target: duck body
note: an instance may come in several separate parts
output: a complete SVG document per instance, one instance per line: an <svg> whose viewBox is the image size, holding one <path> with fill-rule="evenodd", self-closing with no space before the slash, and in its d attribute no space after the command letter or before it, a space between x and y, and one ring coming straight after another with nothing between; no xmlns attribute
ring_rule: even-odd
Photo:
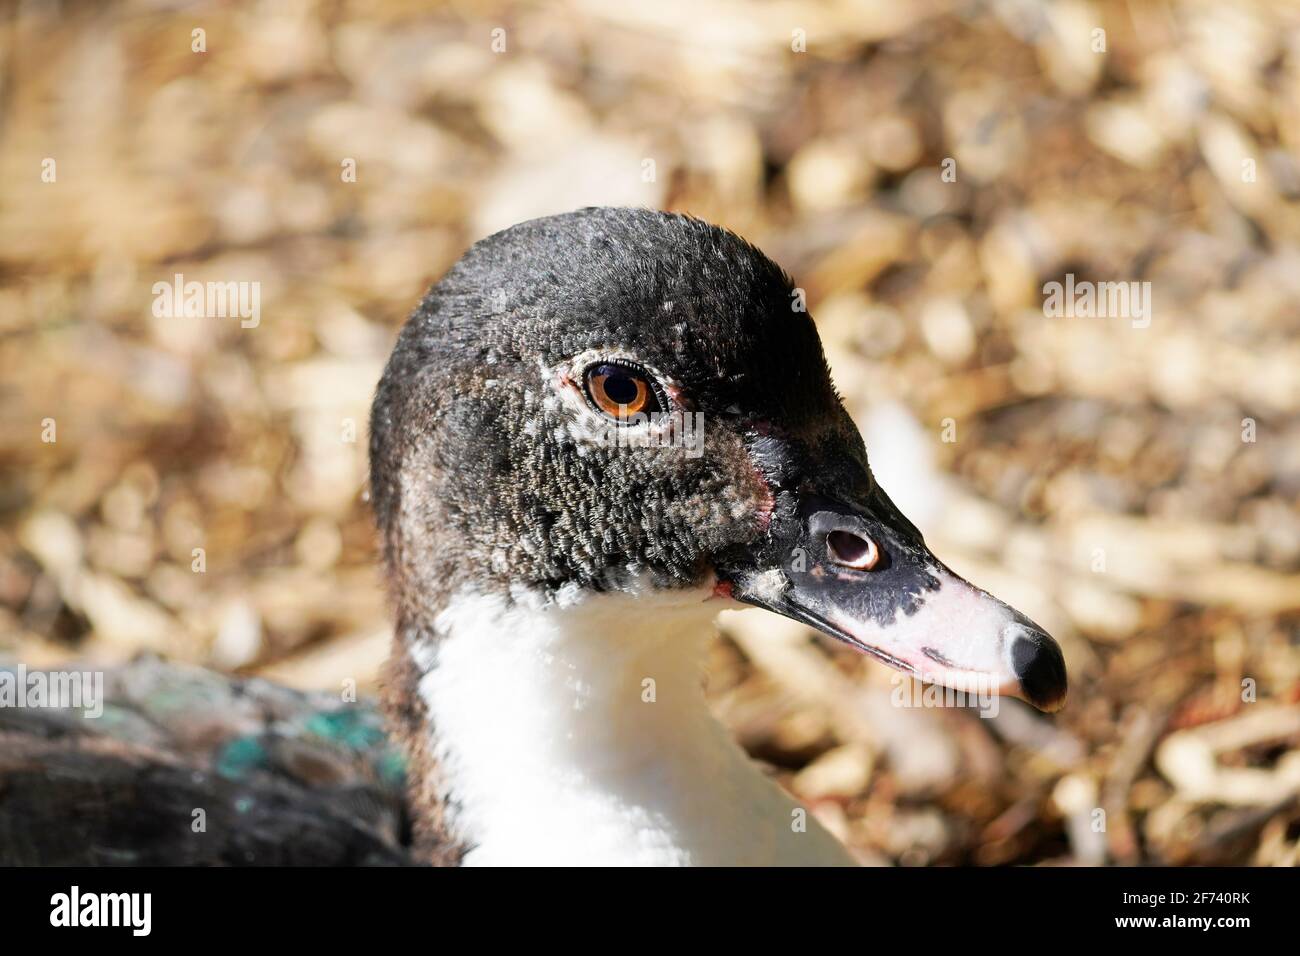
<svg viewBox="0 0 1300 956"><path fill-rule="evenodd" d="M754 605L796 619L904 671L951 687L1017 695L1046 710L1060 706L1067 684L1061 651L1032 621L947 570L873 479L861 438L834 390L815 328L788 276L757 249L728 231L685 216L631 209L588 209L520 224L477 243L422 300L404 326L376 391L370 426L370 488L396 626L381 696L391 742L401 752L407 799L397 807L374 798L395 786L369 765L381 744L370 738L344 761L364 782L277 755L319 751L319 728L353 720L324 702L263 712L268 723L242 745L255 760L215 759L252 732L248 725L200 735L203 745L167 738L115 752L65 728L52 736L20 712L0 727L0 833L1 862L418 862L442 865L844 865L853 857L753 764L709 712L703 690L703 656L720 610ZM48 822L69 811L53 782L70 772L85 786L78 799L107 807L84 837L102 853L89 859L22 830L28 816ZM114 824L147 817L146 806L192 807L198 789L214 795L226 840L197 843L173 812L166 827ZM137 786L160 766L174 774L159 793ZM177 713L155 707L154 721L164 729Z"/></svg>
<svg viewBox="0 0 1300 956"><path fill-rule="evenodd" d="M255 678L240 678L147 657L106 670L90 710L62 700L37 707L0 707L0 866L341 865L407 865L411 862L403 759L383 730L382 716L370 705L342 702L337 695L298 692ZM0 680L53 683L52 672L0 666Z"/></svg>

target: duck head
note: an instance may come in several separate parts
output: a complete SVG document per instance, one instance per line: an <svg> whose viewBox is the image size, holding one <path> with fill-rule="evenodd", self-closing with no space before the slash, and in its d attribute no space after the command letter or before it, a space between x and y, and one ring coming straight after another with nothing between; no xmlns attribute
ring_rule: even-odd
<svg viewBox="0 0 1300 956"><path fill-rule="evenodd" d="M833 387L815 327L789 277L761 252L730 232L687 217L641 210L591 209L522 223L476 244L428 294L403 330L378 389L371 425L372 493L401 620L408 625L435 617L439 604L460 589L490 590L510 599L524 593L665 592L723 607L732 599L794 618L902 670L957 689L1012 694L1048 711L1061 705L1066 691L1065 665L1057 644L1031 620L948 570L873 478L861 437Z"/></svg>

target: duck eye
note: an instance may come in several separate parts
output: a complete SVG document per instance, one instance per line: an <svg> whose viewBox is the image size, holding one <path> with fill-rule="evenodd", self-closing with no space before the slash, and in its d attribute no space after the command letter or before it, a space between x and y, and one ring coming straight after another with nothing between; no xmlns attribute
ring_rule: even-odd
<svg viewBox="0 0 1300 956"><path fill-rule="evenodd" d="M590 400L596 408L608 417L621 421L638 413L649 415L663 410L659 387L643 370L625 364L608 362L590 366L585 375L586 390Z"/></svg>

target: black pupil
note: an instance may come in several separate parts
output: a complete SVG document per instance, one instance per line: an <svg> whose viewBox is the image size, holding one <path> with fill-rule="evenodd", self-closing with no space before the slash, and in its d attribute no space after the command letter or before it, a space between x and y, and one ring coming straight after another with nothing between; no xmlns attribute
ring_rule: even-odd
<svg viewBox="0 0 1300 956"><path fill-rule="evenodd" d="M630 405L637 397L639 390L636 380L631 376L622 370L614 367L608 367L601 372L605 375L603 387L608 398L615 403L622 405Z"/></svg>

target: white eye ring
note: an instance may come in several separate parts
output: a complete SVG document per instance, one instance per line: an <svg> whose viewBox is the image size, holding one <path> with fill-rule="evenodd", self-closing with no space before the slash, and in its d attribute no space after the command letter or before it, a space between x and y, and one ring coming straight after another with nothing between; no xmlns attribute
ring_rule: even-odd
<svg viewBox="0 0 1300 956"><path fill-rule="evenodd" d="M843 566L859 570L871 570L879 561L879 551L874 541L867 537L846 530L835 530L828 533L826 539L827 551L832 561Z"/></svg>

